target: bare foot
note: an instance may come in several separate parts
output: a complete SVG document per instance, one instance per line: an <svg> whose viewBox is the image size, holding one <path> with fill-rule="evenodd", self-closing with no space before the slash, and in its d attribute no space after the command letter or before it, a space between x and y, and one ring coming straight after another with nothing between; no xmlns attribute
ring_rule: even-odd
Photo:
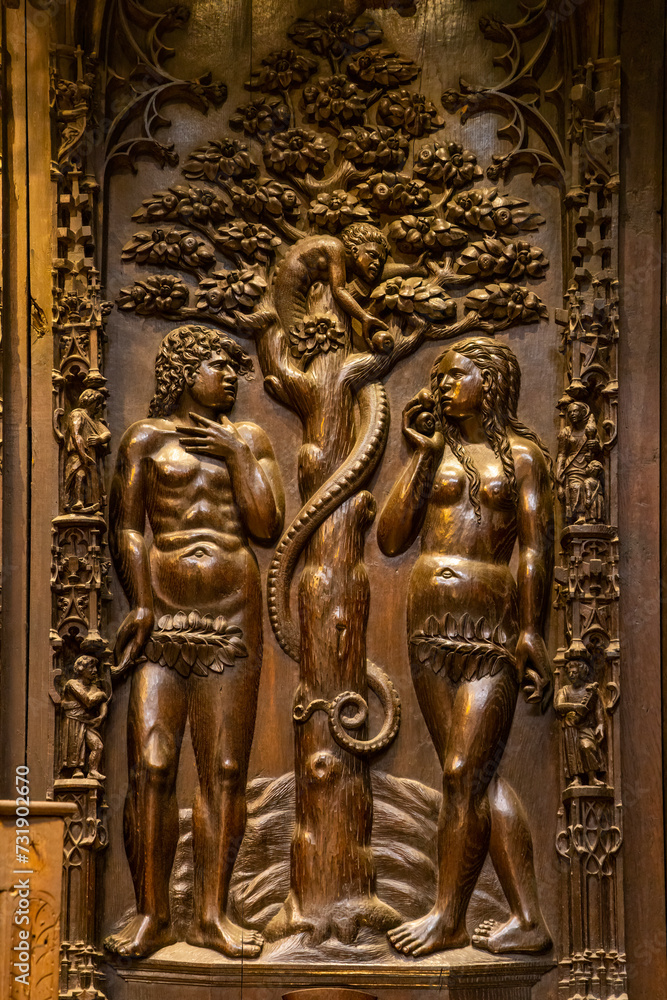
<svg viewBox="0 0 667 1000"><path fill-rule="evenodd" d="M401 953L417 956L423 955L436 951L467 946L471 942L465 928L449 929L443 915L437 910L433 909L424 917L402 924L398 927L388 932L388 937L392 945Z"/></svg>
<svg viewBox="0 0 667 1000"><path fill-rule="evenodd" d="M258 933L233 923L226 915L212 920L203 920L192 925L186 939L189 944L214 949L231 958L241 957L250 958L257 957L261 952L265 939Z"/></svg>
<svg viewBox="0 0 667 1000"><path fill-rule="evenodd" d="M129 957L145 957L175 942L175 937L168 922L160 922L154 917L143 914L137 914L118 932L107 937L104 942L105 949L114 954Z"/></svg>
<svg viewBox="0 0 667 1000"><path fill-rule="evenodd" d="M533 923L522 923L518 918L513 916L505 923L501 924L492 920L487 920L478 926L472 936L472 944L476 947L498 954L517 951L522 952L541 952L552 946L552 941L546 927L541 921Z"/></svg>

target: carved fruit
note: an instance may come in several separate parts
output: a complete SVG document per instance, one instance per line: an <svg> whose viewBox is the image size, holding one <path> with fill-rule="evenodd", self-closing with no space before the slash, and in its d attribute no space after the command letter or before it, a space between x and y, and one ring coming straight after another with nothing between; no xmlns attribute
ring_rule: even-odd
<svg viewBox="0 0 667 1000"><path fill-rule="evenodd" d="M374 334L371 340L372 347L376 353L388 354L393 350L394 344L394 340L391 335L383 331Z"/></svg>

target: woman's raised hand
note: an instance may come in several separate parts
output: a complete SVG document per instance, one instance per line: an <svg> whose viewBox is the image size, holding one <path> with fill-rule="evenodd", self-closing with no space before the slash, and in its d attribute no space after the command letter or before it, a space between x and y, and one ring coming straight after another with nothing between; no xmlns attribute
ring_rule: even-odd
<svg viewBox="0 0 667 1000"><path fill-rule="evenodd" d="M438 458L442 455L444 448L444 438L438 426L434 411L435 404L431 392L427 389L423 389L408 402L403 411L402 424L403 433L406 439L412 447L424 453L436 454Z"/></svg>

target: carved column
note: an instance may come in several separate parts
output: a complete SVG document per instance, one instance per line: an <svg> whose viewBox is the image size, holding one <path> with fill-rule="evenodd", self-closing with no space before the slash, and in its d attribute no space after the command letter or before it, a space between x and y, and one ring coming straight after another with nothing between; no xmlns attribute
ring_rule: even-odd
<svg viewBox="0 0 667 1000"><path fill-rule="evenodd" d="M616 708L620 695L620 656L618 622L618 555L616 482L618 299L618 166L620 74L618 59L591 61L577 72L571 94L569 138L572 168L565 203L571 267L566 276L566 308L558 313L566 362L565 394L559 404L563 417L559 463L559 488L564 504L565 527L561 536L561 556L556 578L561 644L556 661L557 693L566 687L568 664L577 659L588 664L591 698L600 698L604 712L597 748L587 760L601 766L598 778L572 778L573 729L563 731L562 792L557 847L566 864L564 939L559 995L564 1000L581 995L601 1000L626 996L622 892L623 813L620 766L620 732ZM572 403L584 404L579 410L572 410Z"/></svg>
<svg viewBox="0 0 667 1000"><path fill-rule="evenodd" d="M107 701L111 693L106 640L102 638L104 598L108 596L105 510L102 465L108 434L102 413L106 392L101 368L106 304L101 301L94 237L97 183L87 169L85 153L78 148L86 129L93 96L93 78L80 47L57 46L53 59L52 88L58 141L52 166L57 211L56 254L53 264L54 404L53 426L60 453L59 513L52 525L52 633L51 697L56 709L55 779L53 788L55 800L73 803L77 809L65 824L61 932L60 997L104 998L98 967L103 954L95 946L99 900L96 871L98 852L105 847L103 758L95 763L94 748L102 744ZM81 698L93 691L98 708L87 709ZM92 665L97 675L91 681L84 672Z"/></svg>

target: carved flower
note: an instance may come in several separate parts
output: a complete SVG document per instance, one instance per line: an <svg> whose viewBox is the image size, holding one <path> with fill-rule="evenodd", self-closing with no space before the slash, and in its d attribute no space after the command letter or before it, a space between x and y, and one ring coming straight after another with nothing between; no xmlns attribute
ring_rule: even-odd
<svg viewBox="0 0 667 1000"><path fill-rule="evenodd" d="M389 235L396 243L399 250L408 253L419 254L427 250L434 250L459 244L467 241L467 234L462 230L455 227L450 223L431 218L408 215L391 223L389 230Z"/></svg>
<svg viewBox="0 0 667 1000"><path fill-rule="evenodd" d="M334 234L352 222L370 221L371 217L368 209L360 204L354 194L339 189L329 194L319 194L316 200L311 201L308 213L309 221L321 229L325 229Z"/></svg>
<svg viewBox="0 0 667 1000"><path fill-rule="evenodd" d="M290 327L289 334L292 355L296 358L303 359L307 362L315 356L319 354L337 350L345 345L345 332L338 326L334 317L328 314L320 314L316 313Z"/></svg>
<svg viewBox="0 0 667 1000"><path fill-rule="evenodd" d="M217 181L219 174L224 178L235 178L254 177L258 171L257 165L251 160L247 145L239 140L225 138L221 140L212 140L207 144L197 148L190 155L190 159L183 165L183 173L189 179L200 179L205 178L212 182Z"/></svg>
<svg viewBox="0 0 667 1000"><path fill-rule="evenodd" d="M261 214L263 204L259 197L259 193L261 189L260 184L254 180L247 179L242 181L237 185L233 185L230 189L230 195L234 209L240 213L251 212L258 215Z"/></svg>
<svg viewBox="0 0 667 1000"><path fill-rule="evenodd" d="M285 91L306 81L312 74L317 67L317 62L304 54L297 54L293 48L285 48L269 54L262 61L259 71L252 73L251 78L247 85L250 89L260 89L266 91Z"/></svg>
<svg viewBox="0 0 667 1000"><path fill-rule="evenodd" d="M154 275L142 280L137 281L131 286L121 289L116 301L119 308L126 311L135 311L138 315L165 314L173 314L188 303L189 295L189 290L180 278L172 275Z"/></svg>
<svg viewBox="0 0 667 1000"><path fill-rule="evenodd" d="M414 168L414 174L424 180L434 183L439 183L443 182L455 188L461 188L472 181L483 176L483 171L477 164L476 156L468 150L464 150L460 143L451 142L445 147L424 147L419 151Z"/></svg>
<svg viewBox="0 0 667 1000"><path fill-rule="evenodd" d="M376 208L386 212L420 208L428 205L431 195L430 191L423 181L416 179L412 179L406 174L383 171L369 177L367 181L357 186L357 194L362 201L371 202Z"/></svg>
<svg viewBox="0 0 667 1000"><path fill-rule="evenodd" d="M165 191L155 192L150 198L143 200L141 208L134 212L132 219L136 221L147 219L153 220L175 218L177 213L176 210L179 203L179 196L171 190Z"/></svg>
<svg viewBox="0 0 667 1000"><path fill-rule="evenodd" d="M135 261L140 264L164 264L194 269L208 270L215 261L215 255L207 249L203 240L188 230L174 230L167 232L157 228L152 233L144 232L137 233L123 248L121 256L124 262Z"/></svg>
<svg viewBox="0 0 667 1000"><path fill-rule="evenodd" d="M490 215L493 209L491 202L486 196L486 192L482 189L476 189L457 195L447 204L446 215L448 220L458 224L466 224L474 227L493 228L492 224L486 224L483 220Z"/></svg>
<svg viewBox="0 0 667 1000"><path fill-rule="evenodd" d="M507 196L499 196L496 188L476 189L458 194L449 202L446 212L448 220L458 224L465 223L479 229L511 235L523 230L533 230L545 221L543 217L527 208L528 203L523 199Z"/></svg>
<svg viewBox="0 0 667 1000"><path fill-rule="evenodd" d="M311 19L298 19L288 31L289 37L298 45L308 49L320 56L331 54L335 59L339 59L350 52L364 49L380 40L382 36L381 30L377 28L371 18L355 23L352 17L343 13L329 11L318 13Z"/></svg>
<svg viewBox="0 0 667 1000"><path fill-rule="evenodd" d="M440 287L419 277L396 277L381 284L371 294L371 298L375 300L384 311L414 314L441 323L449 321L456 316L456 301L444 298Z"/></svg>
<svg viewBox="0 0 667 1000"><path fill-rule="evenodd" d="M429 189L423 181L418 179L410 179L403 175L398 175L399 179L394 185L392 189L392 206L397 210L404 210L414 208L422 208L429 204L431 193Z"/></svg>
<svg viewBox="0 0 667 1000"><path fill-rule="evenodd" d="M441 96L441 100L444 108L451 114L455 112L466 103L466 97L459 92L453 89L446 89Z"/></svg>
<svg viewBox="0 0 667 1000"><path fill-rule="evenodd" d="M361 97L355 84L350 82L345 75L335 75L325 78L320 78L318 84L305 87L303 93L306 114L309 119L327 123L338 123L345 126L362 120L366 109L366 103Z"/></svg>
<svg viewBox="0 0 667 1000"><path fill-rule="evenodd" d="M492 277L503 278L521 278L527 275L534 278L542 278L549 262L542 250L525 241L511 242L488 238L466 248L456 262L458 272L463 274L480 275L484 278Z"/></svg>
<svg viewBox="0 0 667 1000"><path fill-rule="evenodd" d="M400 168L404 164L409 152L409 139L404 133L385 126L377 126L373 128L358 126L341 133L339 137L339 147L344 157L361 169L369 167L389 167Z"/></svg>
<svg viewBox="0 0 667 1000"><path fill-rule="evenodd" d="M156 192L142 203L142 208L133 214L132 218L136 220L151 220L180 218L187 219L192 218L202 224L212 221L220 221L231 213L228 204L223 196L213 191L193 186L175 186L166 191Z"/></svg>
<svg viewBox="0 0 667 1000"><path fill-rule="evenodd" d="M418 137L441 128L444 124L444 119L439 113L435 105L422 94L411 92L405 89L390 92L380 100L378 107L378 117L384 124L397 128L401 128L413 136Z"/></svg>
<svg viewBox="0 0 667 1000"><path fill-rule="evenodd" d="M493 320L496 324L496 329L502 329L514 323L531 323L548 316L547 308L538 296L524 287L507 283L489 284L484 288L474 289L466 297L464 301L465 310L476 310L482 318Z"/></svg>
<svg viewBox="0 0 667 1000"><path fill-rule="evenodd" d="M329 159L329 151L321 138L311 131L305 129L295 128L276 134L264 145L263 154L267 167L278 173L282 173L290 171L302 174L321 171Z"/></svg>
<svg viewBox="0 0 667 1000"><path fill-rule="evenodd" d="M364 52L351 59L348 65L348 71L351 77L367 85L386 87L394 87L412 80L417 76L419 70L417 64L393 51L382 49L369 52Z"/></svg>
<svg viewBox="0 0 667 1000"><path fill-rule="evenodd" d="M211 278L200 281L197 305L199 311L217 313L224 311L231 312L237 309L247 313L252 310L266 289L266 279L249 269L244 270L220 270L215 272Z"/></svg>
<svg viewBox="0 0 667 1000"><path fill-rule="evenodd" d="M217 241L222 249L232 253L240 254L249 259L253 259L257 262L267 264L282 241L270 230L263 225L247 223L241 220L234 220L234 222L218 227L217 231L218 237Z"/></svg>
<svg viewBox="0 0 667 1000"><path fill-rule="evenodd" d="M260 139L289 127L291 116L289 108L280 97L259 97L237 107L236 112L229 118L229 126L236 131L242 131L247 135L254 136Z"/></svg>

